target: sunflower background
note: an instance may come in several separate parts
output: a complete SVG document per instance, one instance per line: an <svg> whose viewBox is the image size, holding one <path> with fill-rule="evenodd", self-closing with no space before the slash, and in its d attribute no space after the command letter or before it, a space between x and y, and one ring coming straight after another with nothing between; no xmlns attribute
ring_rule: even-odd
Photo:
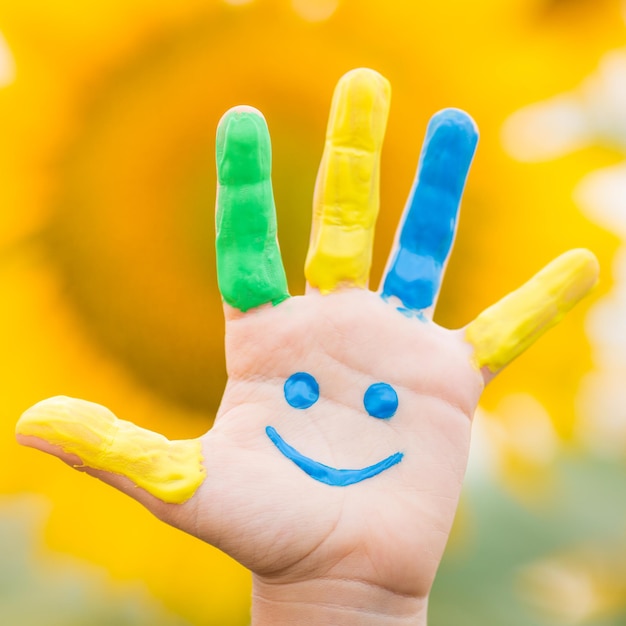
<svg viewBox="0 0 626 626"><path fill-rule="evenodd" d="M53 460L14 444L13 427L22 410L46 397L63 393L108 405L118 415L173 438L196 437L209 427L224 385L223 326L213 255L214 129L223 112L235 104L251 104L264 111L272 135L280 243L292 293L301 293L313 188L332 90L339 77L353 67L370 66L389 78L394 94L382 161L381 204L372 281L377 284L413 176L426 123L434 112L449 105L465 109L477 120L482 136L466 190L458 236L435 320L459 328L567 248L589 247L604 268L601 286L560 325L495 380L483 396L466 490L454 533L431 600L432 626L587 624L607 626L626 624L626 464L626 428L592 433L595 442L610 439L612 446L586 446L590 425L601 419L606 408L583 391L607 363L598 359L596 335L586 331L586 318L617 284L610 270L622 239L605 224L586 216L572 192L586 173L622 162L626 148L593 144L543 163L519 162L502 145L502 129L517 109L571 91L593 72L605 53L626 41L619 0L453 0L437 3L364 0L112 0L100 2L24 0L0 3L0 277L4 303L0 310L0 494L0 621L20 626L60 624L173 624L235 626L247 624L250 588L248 573L223 554L158 522L133 501ZM532 124L517 140L532 141ZM36 596L43 612L32 611Z"/></svg>

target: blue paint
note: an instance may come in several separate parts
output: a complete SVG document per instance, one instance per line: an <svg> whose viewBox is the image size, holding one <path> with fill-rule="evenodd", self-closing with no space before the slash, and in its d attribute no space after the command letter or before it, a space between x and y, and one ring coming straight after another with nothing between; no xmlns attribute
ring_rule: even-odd
<svg viewBox="0 0 626 626"><path fill-rule="evenodd" d="M429 320L425 316L422 311L417 311L403 307L397 307L396 310L406 317L409 318L415 318L424 323L428 323Z"/></svg>
<svg viewBox="0 0 626 626"><path fill-rule="evenodd" d="M434 116L429 123L415 180L409 197L399 238L399 247L384 280L382 293L383 297L396 296L409 309L419 310L431 307L434 303L440 288L444 266L452 247L461 197L478 138L477 129L472 119L465 113L457 109L445 109Z"/></svg>
<svg viewBox="0 0 626 626"><path fill-rule="evenodd" d="M392 417L396 412L398 405L398 397L396 392L392 386L386 383L376 383L371 385L365 392L363 401L366 410L370 416L382 419L387 419Z"/></svg>
<svg viewBox="0 0 626 626"><path fill-rule="evenodd" d="M386 458L371 466L356 470L350 469L336 469L313 460L301 454L294 448L285 442L273 427L269 426L266 429L266 434L282 454L315 480L331 486L348 486L362 481L377 475L400 462L404 455L398 452Z"/></svg>
<svg viewBox="0 0 626 626"><path fill-rule="evenodd" d="M319 398L319 386L316 380L312 375L305 372L297 372L289 377L284 384L284 393L286 401L293 407L299 409L306 409L313 405Z"/></svg>

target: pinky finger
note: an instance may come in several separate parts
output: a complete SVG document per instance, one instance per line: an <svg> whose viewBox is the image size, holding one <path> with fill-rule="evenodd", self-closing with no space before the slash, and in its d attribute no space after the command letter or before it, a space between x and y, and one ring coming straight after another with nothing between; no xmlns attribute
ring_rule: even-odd
<svg viewBox="0 0 626 626"><path fill-rule="evenodd" d="M474 361L487 381L535 342L542 334L561 320L564 315L588 293L597 282L599 269L597 259L589 250L578 249L568 251L550 263L524 285L484 311L465 328L465 338L474 347Z"/></svg>

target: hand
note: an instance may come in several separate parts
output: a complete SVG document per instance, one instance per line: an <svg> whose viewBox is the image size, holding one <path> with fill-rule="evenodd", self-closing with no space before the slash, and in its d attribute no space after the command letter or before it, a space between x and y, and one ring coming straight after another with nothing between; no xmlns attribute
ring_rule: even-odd
<svg viewBox="0 0 626 626"><path fill-rule="evenodd" d="M270 142L263 115L248 106L231 109L219 123L217 142L217 244L219 286L225 302L228 383L213 428L198 440L172 441L118 419L100 405L62 397L41 402L24 413L16 428L20 442L51 453L135 497L158 517L224 550L253 572L253 619L255 624L425 624L427 598L450 531L467 462L471 419L484 384L575 304L595 284L598 266L592 254L581 249L564 254L520 289L486 311L464 329L451 332L430 321L454 235L460 199L477 140L474 122L460 110L444 110L430 121L416 179L380 292L367 291L373 232L378 206L379 159L390 97L388 82L374 71L361 69L349 73L340 81L333 100L325 149L315 191L312 236L305 270L308 282L306 296L289 297L278 246L270 174Z"/></svg>

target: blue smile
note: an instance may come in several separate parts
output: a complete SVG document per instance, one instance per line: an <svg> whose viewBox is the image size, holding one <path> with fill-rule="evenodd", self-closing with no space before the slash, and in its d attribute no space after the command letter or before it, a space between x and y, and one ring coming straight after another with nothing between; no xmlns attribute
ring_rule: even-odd
<svg viewBox="0 0 626 626"><path fill-rule="evenodd" d="M290 460L311 477L320 482L333 486L348 486L372 477L397 464L402 460L403 454L399 452L395 453L373 465L360 469L336 469L313 460L303 455L286 443L273 427L267 425L265 433L283 455Z"/></svg>

